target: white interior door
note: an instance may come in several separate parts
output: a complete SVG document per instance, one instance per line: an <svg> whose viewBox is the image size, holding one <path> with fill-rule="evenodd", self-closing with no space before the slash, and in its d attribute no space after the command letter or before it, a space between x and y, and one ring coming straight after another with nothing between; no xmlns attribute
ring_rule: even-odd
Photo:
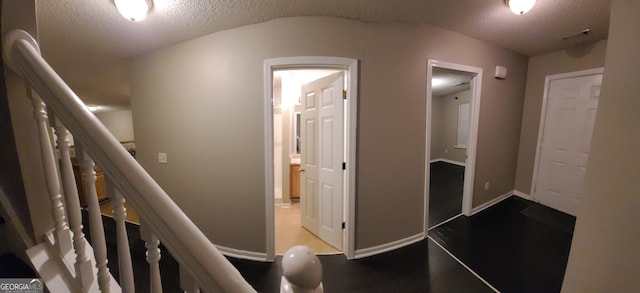
<svg viewBox="0 0 640 293"><path fill-rule="evenodd" d="M301 139L301 193L300 197L301 207L301 220L303 227L338 249L342 249L343 195L343 124L343 94L344 88L343 73L337 73L312 82L302 86Z"/></svg>
<svg viewBox="0 0 640 293"><path fill-rule="evenodd" d="M547 98L547 105L542 137L542 142L533 197L540 203L575 216L580 201L597 107L602 79L602 74L584 76L553 80L549 83Z"/></svg>

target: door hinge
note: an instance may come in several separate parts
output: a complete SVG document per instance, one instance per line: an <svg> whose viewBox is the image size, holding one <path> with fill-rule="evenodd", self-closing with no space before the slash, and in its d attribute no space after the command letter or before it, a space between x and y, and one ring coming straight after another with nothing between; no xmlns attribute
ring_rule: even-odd
<svg viewBox="0 0 640 293"><path fill-rule="evenodd" d="M343 95L343 99L346 100L347 98L347 91L345 90L344 89L342 93Z"/></svg>
<svg viewBox="0 0 640 293"><path fill-rule="evenodd" d="M346 170L346 162L343 162L342 165L342 170Z"/></svg>
<svg viewBox="0 0 640 293"><path fill-rule="evenodd" d="M346 223L344 222L342 222L342 229L345 229L346 227Z"/></svg>

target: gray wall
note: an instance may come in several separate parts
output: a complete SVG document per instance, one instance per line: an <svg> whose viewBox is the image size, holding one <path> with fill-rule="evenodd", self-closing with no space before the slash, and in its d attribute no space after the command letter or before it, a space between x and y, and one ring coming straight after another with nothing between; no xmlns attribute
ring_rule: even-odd
<svg viewBox="0 0 640 293"><path fill-rule="evenodd" d="M604 67L604 58L607 44L605 40L591 43L530 58L529 62L521 130L519 148L517 172L515 184L515 189L527 194L531 192L532 179L538 135L543 96L544 96L545 76L595 68Z"/></svg>
<svg viewBox="0 0 640 293"><path fill-rule="evenodd" d="M356 249L368 248L419 234L423 231L426 63L429 58L484 68L480 117L474 207L513 189L527 64L527 58L508 50L459 34L428 25L375 24L325 17L302 17L281 19L212 34L138 57L132 64L132 106L139 161L215 244L249 251L264 252L266 244L265 212L263 60L276 57L321 55L355 58L360 60L357 148ZM507 66L511 75L502 81L491 78L496 65ZM157 152L167 152L169 164L157 164ZM486 191L481 186L490 180L492 188Z"/></svg>
<svg viewBox="0 0 640 293"><path fill-rule="evenodd" d="M638 31L640 24L640 2L636 0L614 0L612 4L610 30L605 63L605 71L586 175L583 199L579 207L572 245L562 291L567 292L640 292L640 255L637 250L640 245L640 171L640 135L640 116L637 111L640 107L640 35Z"/></svg>
<svg viewBox="0 0 640 293"><path fill-rule="evenodd" d="M97 113L95 115L120 142L131 141L135 141L133 129L132 114L131 110L116 110L118 111L113 111Z"/></svg>
<svg viewBox="0 0 640 293"><path fill-rule="evenodd" d="M470 102L471 98L471 89L460 92L433 98L432 119L432 140L431 159L445 159L465 163L467 150L459 148L454 148L457 144L458 112L460 104Z"/></svg>

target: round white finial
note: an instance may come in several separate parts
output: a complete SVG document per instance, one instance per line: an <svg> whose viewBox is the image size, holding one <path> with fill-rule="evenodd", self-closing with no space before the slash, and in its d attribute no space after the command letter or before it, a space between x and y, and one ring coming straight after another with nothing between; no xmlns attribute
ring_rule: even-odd
<svg viewBox="0 0 640 293"><path fill-rule="evenodd" d="M322 266L320 260L310 248L302 245L298 245L291 248L285 252L282 262L283 274L289 283L297 287L307 289L314 289L318 287L322 280Z"/></svg>

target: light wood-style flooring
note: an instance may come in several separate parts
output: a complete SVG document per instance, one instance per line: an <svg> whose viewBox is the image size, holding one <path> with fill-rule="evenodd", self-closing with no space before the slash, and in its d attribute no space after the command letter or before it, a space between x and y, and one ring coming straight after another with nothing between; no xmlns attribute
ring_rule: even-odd
<svg viewBox="0 0 640 293"><path fill-rule="evenodd" d="M275 229L275 247L277 255L283 255L290 247L297 245L305 245L312 249L317 254L337 254L342 252L321 240L304 228L302 227L300 217L300 206L299 202L294 202L290 205L277 205L274 207Z"/></svg>
<svg viewBox="0 0 640 293"><path fill-rule="evenodd" d="M127 202L125 200L125 206L127 215L126 216L125 220L132 223L136 224L140 224L139 216L135 209ZM113 209L110 198L109 200L101 201L100 206L101 214L109 217L113 217L113 212L112 214Z"/></svg>

